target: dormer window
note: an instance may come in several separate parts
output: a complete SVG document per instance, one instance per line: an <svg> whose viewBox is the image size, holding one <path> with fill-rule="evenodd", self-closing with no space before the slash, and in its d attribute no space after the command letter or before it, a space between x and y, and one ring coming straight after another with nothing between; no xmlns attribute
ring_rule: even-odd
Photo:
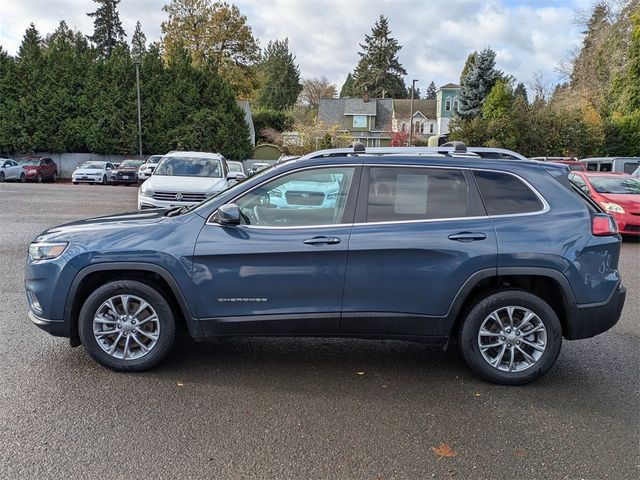
<svg viewBox="0 0 640 480"><path fill-rule="evenodd" d="M459 104L458 99L459 98L455 97L453 103L453 107L454 111L458 112L459 110Z"/></svg>
<svg viewBox="0 0 640 480"><path fill-rule="evenodd" d="M353 128L366 128L367 126L367 116L365 115L354 115L353 118Z"/></svg>
<svg viewBox="0 0 640 480"><path fill-rule="evenodd" d="M449 112L450 110L451 112L451 98L449 97L447 97L445 101L445 111Z"/></svg>

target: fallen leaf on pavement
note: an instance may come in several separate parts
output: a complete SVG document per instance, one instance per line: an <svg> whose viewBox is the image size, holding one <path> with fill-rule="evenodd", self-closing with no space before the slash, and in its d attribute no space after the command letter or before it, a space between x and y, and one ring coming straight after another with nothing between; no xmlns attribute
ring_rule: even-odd
<svg viewBox="0 0 640 480"><path fill-rule="evenodd" d="M363 375L366 373L363 371L358 371L357 373L356 371L357 375Z"/></svg>
<svg viewBox="0 0 640 480"><path fill-rule="evenodd" d="M182 383L178 382L177 385L177 387L182 387L185 385Z"/></svg>
<svg viewBox="0 0 640 480"><path fill-rule="evenodd" d="M437 460L438 461L445 457L449 458L457 456L457 452L454 451L449 445L445 443L441 443L438 447L431 447L431 450L436 453L439 457Z"/></svg>

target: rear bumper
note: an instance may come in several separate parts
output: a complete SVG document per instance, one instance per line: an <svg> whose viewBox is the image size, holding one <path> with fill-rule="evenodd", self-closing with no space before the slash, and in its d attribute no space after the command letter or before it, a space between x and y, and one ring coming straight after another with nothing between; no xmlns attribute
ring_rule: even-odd
<svg viewBox="0 0 640 480"><path fill-rule="evenodd" d="M626 296L626 288L620 284L607 301L596 304L578 305L577 306L573 321L568 322L567 329L565 333L565 337L570 340L589 338L604 332L611 328L617 323L620 318Z"/></svg>

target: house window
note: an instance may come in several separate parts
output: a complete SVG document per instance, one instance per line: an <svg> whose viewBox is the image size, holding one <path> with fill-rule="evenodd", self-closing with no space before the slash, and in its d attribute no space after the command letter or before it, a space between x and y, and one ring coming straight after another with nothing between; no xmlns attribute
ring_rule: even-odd
<svg viewBox="0 0 640 480"><path fill-rule="evenodd" d="M456 113L459 109L459 103L457 97L455 97L453 103L453 108Z"/></svg>
<svg viewBox="0 0 640 480"><path fill-rule="evenodd" d="M353 118L353 128L366 128L367 126L367 116L363 115L354 115Z"/></svg>
<svg viewBox="0 0 640 480"><path fill-rule="evenodd" d="M406 131L406 123L402 123L401 126L401 131L404 132Z"/></svg>
<svg viewBox="0 0 640 480"><path fill-rule="evenodd" d="M430 133L433 134L434 132L434 124L432 123L430 123Z"/></svg>
<svg viewBox="0 0 640 480"><path fill-rule="evenodd" d="M425 124L423 123L421 123L420 126L420 133L423 134L424 132L424 128Z"/></svg>
<svg viewBox="0 0 640 480"><path fill-rule="evenodd" d="M445 103L445 111L451 111L451 98L449 97L447 97Z"/></svg>

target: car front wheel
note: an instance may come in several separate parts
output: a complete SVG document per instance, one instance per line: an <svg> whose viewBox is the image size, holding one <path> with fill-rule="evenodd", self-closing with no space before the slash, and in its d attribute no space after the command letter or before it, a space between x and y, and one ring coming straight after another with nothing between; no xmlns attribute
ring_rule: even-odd
<svg viewBox="0 0 640 480"><path fill-rule="evenodd" d="M465 319L459 334L459 343L464 358L471 369L481 377L490 382L507 385L521 385L529 383L540 377L550 369L556 361L560 351L562 340L562 332L559 320L553 309L542 299L534 294L517 290L508 290L495 293L483 298L472 307Z"/></svg>
<svg viewBox="0 0 640 480"><path fill-rule="evenodd" d="M143 371L154 367L166 357L173 343L175 335L175 321L171 308L161 293L147 284L132 280L121 280L108 283L95 290L86 300L81 310L78 323L80 337L88 353L97 361L108 368L118 371Z"/></svg>

